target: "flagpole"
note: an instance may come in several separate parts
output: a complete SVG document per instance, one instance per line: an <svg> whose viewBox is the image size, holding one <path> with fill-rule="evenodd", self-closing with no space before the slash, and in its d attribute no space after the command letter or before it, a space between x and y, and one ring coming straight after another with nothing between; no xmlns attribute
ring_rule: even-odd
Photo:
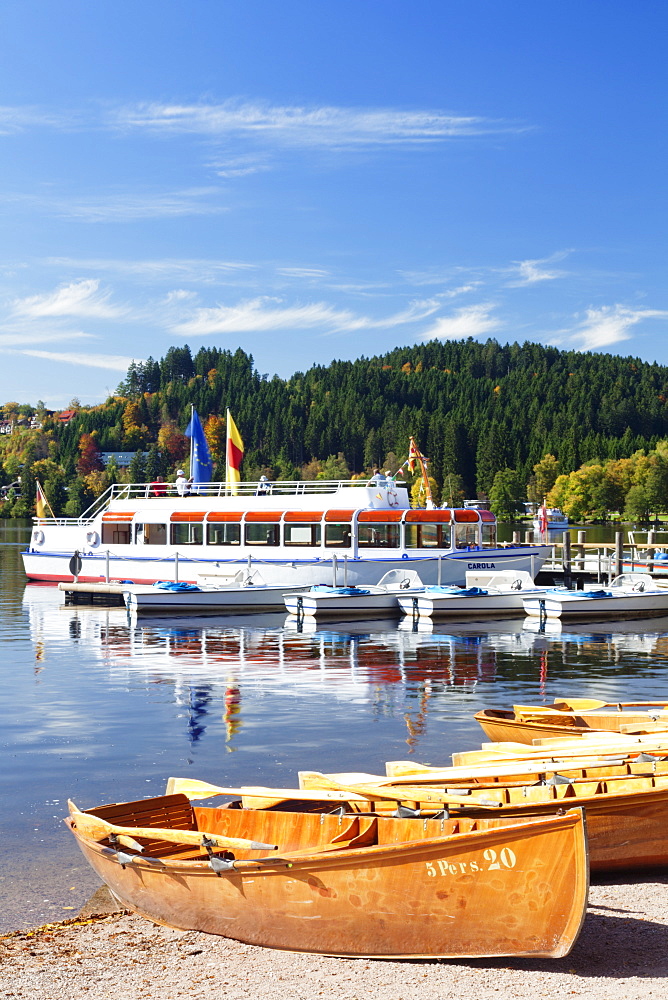
<svg viewBox="0 0 668 1000"><path fill-rule="evenodd" d="M191 434L190 457L190 462L189 475L192 480L194 478L193 461L193 452L194 434ZM191 419L190 423L191 429L193 426L193 422L194 404L191 403Z"/></svg>
<svg viewBox="0 0 668 1000"><path fill-rule="evenodd" d="M225 459L225 494L228 495L229 483L229 452L230 430L230 411L228 406L226 409L226 436Z"/></svg>

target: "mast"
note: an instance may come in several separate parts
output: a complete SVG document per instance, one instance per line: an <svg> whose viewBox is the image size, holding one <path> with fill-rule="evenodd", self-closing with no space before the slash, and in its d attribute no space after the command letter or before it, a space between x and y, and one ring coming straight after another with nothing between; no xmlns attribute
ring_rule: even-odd
<svg viewBox="0 0 668 1000"><path fill-rule="evenodd" d="M194 479L193 458L193 449L194 433L191 433L190 440L191 441L190 448L189 478ZM192 430L193 424L194 404L191 403L191 416L190 427Z"/></svg>

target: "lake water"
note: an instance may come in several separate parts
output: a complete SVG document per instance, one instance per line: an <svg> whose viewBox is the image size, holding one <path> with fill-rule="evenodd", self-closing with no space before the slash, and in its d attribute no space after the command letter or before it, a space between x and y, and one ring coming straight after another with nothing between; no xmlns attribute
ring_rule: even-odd
<svg viewBox="0 0 668 1000"><path fill-rule="evenodd" d="M65 608L56 587L26 584L19 554L28 537L28 524L0 520L0 728L2 747L0 830L0 931L71 917L99 884L62 822L70 797L82 808L162 793L169 775L196 777L222 785L265 784L296 786L298 769L383 771L385 760L407 759L446 764L452 751L479 747L483 735L471 716L482 707L548 702L565 695L619 700L668 699L668 618L613 626L581 626L547 634L525 628L523 620L461 625L437 625L425 631L399 628L397 621L332 625L299 632L287 627L285 616L131 621L123 608Z"/></svg>

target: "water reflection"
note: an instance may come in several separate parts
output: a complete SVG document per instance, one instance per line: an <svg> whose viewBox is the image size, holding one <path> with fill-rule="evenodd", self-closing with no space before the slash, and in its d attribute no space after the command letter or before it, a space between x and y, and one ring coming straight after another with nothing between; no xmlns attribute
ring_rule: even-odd
<svg viewBox="0 0 668 1000"><path fill-rule="evenodd" d="M548 622L543 625L528 619L458 623L404 620L320 624L310 619L299 621L279 615L214 618L132 618L122 609L62 607L53 588L26 586L23 599L37 664L42 671L64 642L82 647L89 662L105 669L108 680L116 689L158 685L178 711L191 752L222 722L226 753L235 750L248 727L247 710L257 715L259 698L268 725L276 723L269 700L279 694L306 699L330 695L339 708L330 710L330 725L342 725L342 704L365 705L371 718L387 715L403 720L404 739L412 752L427 740L430 716L443 720L457 703L456 692L477 701L485 687L484 704L502 704L509 700L505 688L533 687L532 698L551 701L553 683L562 693L579 680L595 683L602 696L614 701L633 676L640 684L649 662L668 656L668 618L622 623L618 626ZM248 706L241 693L253 691L256 703ZM498 684L502 692L493 695L488 686Z"/></svg>

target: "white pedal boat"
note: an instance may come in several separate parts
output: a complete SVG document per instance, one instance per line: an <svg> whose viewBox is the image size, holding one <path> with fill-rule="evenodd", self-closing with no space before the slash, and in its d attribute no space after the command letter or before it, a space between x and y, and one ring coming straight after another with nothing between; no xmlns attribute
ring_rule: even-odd
<svg viewBox="0 0 668 1000"><path fill-rule="evenodd" d="M525 613L533 618L578 618L582 619L621 618L643 618L668 614L668 587L658 585L649 574L629 573L615 577L607 587L593 587L583 591L549 590L543 595L527 595L523 602Z"/></svg>
<svg viewBox="0 0 668 1000"><path fill-rule="evenodd" d="M345 619L352 617L382 617L399 614L398 597L415 592L423 592L424 586L417 572L413 570L400 570L394 569L387 572L376 585L365 587L342 587L316 586L307 591L303 590L286 594L284 602L287 613L298 618L309 617L321 618L326 617Z"/></svg>
<svg viewBox="0 0 668 1000"><path fill-rule="evenodd" d="M524 571L503 571L494 573L466 572L466 587L427 586L421 592L401 594L398 599L400 608L405 615L433 618L446 617L473 617L516 616L522 612L524 598L529 594L536 597L546 594L546 588L536 586L530 574Z"/></svg>
<svg viewBox="0 0 668 1000"><path fill-rule="evenodd" d="M208 579L204 576L198 584L160 582L153 585L128 585L123 594L125 604L130 612L138 614L158 613L168 615L175 613L191 612L195 613L208 612L220 614L260 613L283 610L286 593L299 590L299 587L282 585L266 585L258 573L249 576L241 571L235 579L220 585L204 582Z"/></svg>

